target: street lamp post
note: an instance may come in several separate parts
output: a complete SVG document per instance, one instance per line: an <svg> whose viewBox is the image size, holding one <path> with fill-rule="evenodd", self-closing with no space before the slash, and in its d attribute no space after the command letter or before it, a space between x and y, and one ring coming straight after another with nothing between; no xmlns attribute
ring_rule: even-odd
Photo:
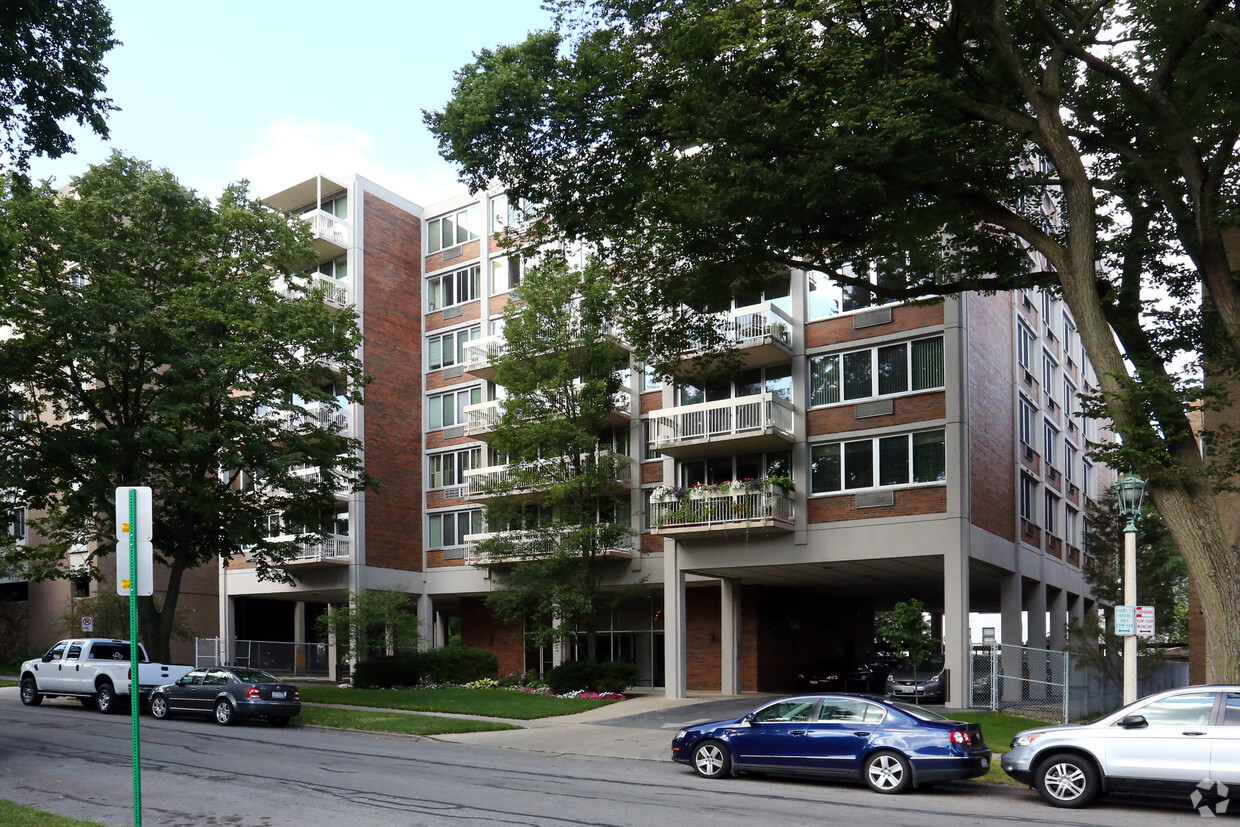
<svg viewBox="0 0 1240 827"><path fill-rule="evenodd" d="M1139 476L1129 473L1117 480L1116 487L1121 515L1128 520L1124 530L1124 605L1135 608L1137 604L1136 571L1136 539L1137 531L1136 520L1140 513L1146 483ZM1134 630L1124 637L1123 666L1123 705L1137 701L1137 637Z"/></svg>

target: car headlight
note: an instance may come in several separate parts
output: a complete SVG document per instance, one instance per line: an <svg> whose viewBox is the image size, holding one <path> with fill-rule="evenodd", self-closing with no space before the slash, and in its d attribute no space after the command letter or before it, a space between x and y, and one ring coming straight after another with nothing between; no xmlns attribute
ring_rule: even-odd
<svg viewBox="0 0 1240 827"><path fill-rule="evenodd" d="M1013 739L1012 744L1013 747L1022 746L1028 746L1044 733L1038 732L1033 732L1031 733L1020 733Z"/></svg>
<svg viewBox="0 0 1240 827"><path fill-rule="evenodd" d="M683 739L686 735L687 730L681 728L677 733L674 740L679 740Z"/></svg>
<svg viewBox="0 0 1240 827"><path fill-rule="evenodd" d="M941 675L936 675L929 678L926 682L927 685L939 683L941 679Z"/></svg>

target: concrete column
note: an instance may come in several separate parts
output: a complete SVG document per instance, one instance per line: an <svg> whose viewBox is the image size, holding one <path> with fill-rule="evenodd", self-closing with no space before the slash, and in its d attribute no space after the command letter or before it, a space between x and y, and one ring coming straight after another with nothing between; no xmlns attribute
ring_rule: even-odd
<svg viewBox="0 0 1240 827"><path fill-rule="evenodd" d="M720 581L721 595L721 691L726 695L737 695L741 693L739 658L740 600L741 587L737 581L725 579Z"/></svg>
<svg viewBox="0 0 1240 827"><path fill-rule="evenodd" d="M228 580L229 574L228 561L221 559L219 571L219 587L220 599L218 605L219 616L218 621L219 630L217 658L217 664L227 664L232 662L235 634L235 608L233 600L228 593Z"/></svg>
<svg viewBox="0 0 1240 827"><path fill-rule="evenodd" d="M1000 623L999 642L1004 645L1000 659L1000 669L1003 678L1000 683L1000 695L1003 700L1019 700L1021 696L1022 661L1019 648L1024 642L1023 622L1022 583L1020 573L1006 573L1001 575L1000 590Z"/></svg>
<svg viewBox="0 0 1240 827"><path fill-rule="evenodd" d="M435 612L433 618L433 644L434 648L443 648L447 642L447 624L441 612Z"/></svg>
<svg viewBox="0 0 1240 827"><path fill-rule="evenodd" d="M1047 588L1045 583L1040 581L1032 584L1026 593L1027 645L1030 649L1026 659L1029 672L1028 697L1040 699L1044 698L1047 692L1047 675L1048 661L1045 653L1047 646Z"/></svg>
<svg viewBox="0 0 1240 827"><path fill-rule="evenodd" d="M1049 648L1056 651L1062 651L1068 644L1068 592L1063 589L1050 590L1050 598L1048 602L1050 619L1049 626Z"/></svg>
<svg viewBox="0 0 1240 827"><path fill-rule="evenodd" d="M439 647L436 639L437 631L436 627L438 618L433 608L433 602L429 594L423 594L418 597L417 608L419 641L418 639L418 647L420 651L426 651L434 646Z"/></svg>
<svg viewBox="0 0 1240 827"><path fill-rule="evenodd" d="M971 656L969 620L970 607L969 598L969 559L963 548L958 547L946 552L944 556L944 578L943 582L944 612L938 617L944 649L945 666L948 671L947 705L959 708L968 708L972 702L969 670Z"/></svg>
<svg viewBox="0 0 1240 827"><path fill-rule="evenodd" d="M665 539L664 565L665 696L672 699L687 698L687 642L685 575L679 568L679 554L677 542Z"/></svg>
<svg viewBox="0 0 1240 827"><path fill-rule="evenodd" d="M563 640L557 637L552 646L552 669L565 662L566 646ZM552 622L553 628L558 630L562 624L562 619L558 617L553 617Z"/></svg>
<svg viewBox="0 0 1240 827"><path fill-rule="evenodd" d="M293 632L294 642L297 644L304 644L307 638L306 631L306 603L303 601L297 601L294 605Z"/></svg>
<svg viewBox="0 0 1240 827"><path fill-rule="evenodd" d="M329 679L335 682L339 682L341 678L339 667L339 655L338 642L335 630L335 625L332 621L337 610L336 605L328 603L326 610L329 620L328 628L327 655Z"/></svg>

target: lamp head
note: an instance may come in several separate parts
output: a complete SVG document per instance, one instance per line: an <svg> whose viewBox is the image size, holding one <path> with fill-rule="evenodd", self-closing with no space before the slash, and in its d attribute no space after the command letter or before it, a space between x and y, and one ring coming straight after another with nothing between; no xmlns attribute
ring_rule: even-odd
<svg viewBox="0 0 1240 827"><path fill-rule="evenodd" d="M1130 525L1134 524L1136 517L1140 514L1143 497L1145 492L1146 484L1144 480L1132 473L1128 473L1119 478L1115 484L1121 514L1128 519Z"/></svg>

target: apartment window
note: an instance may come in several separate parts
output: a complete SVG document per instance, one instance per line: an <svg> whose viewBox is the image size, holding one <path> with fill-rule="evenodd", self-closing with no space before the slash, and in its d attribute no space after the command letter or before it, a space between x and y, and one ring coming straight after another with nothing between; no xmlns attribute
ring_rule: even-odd
<svg viewBox="0 0 1240 827"><path fill-rule="evenodd" d="M679 386L679 405L690 405L705 402L715 402L765 393L769 393L791 402L792 394L791 365L786 364L763 368L755 368L742 371L733 378L713 380L701 386L687 384Z"/></svg>
<svg viewBox="0 0 1240 827"><path fill-rule="evenodd" d="M657 459L662 457L662 452L659 448L652 447L654 442L653 422L649 419L642 419L645 451L644 459L649 460Z"/></svg>
<svg viewBox="0 0 1240 827"><path fill-rule="evenodd" d="M684 461L679 464L679 477L682 485L689 486L696 484L718 484L735 480L760 479L772 476L792 476L791 451L784 450L717 457L708 459Z"/></svg>
<svg viewBox="0 0 1240 827"><path fill-rule="evenodd" d="M641 386L640 391L645 392L659 390L663 387L663 376L650 365L645 365L641 375Z"/></svg>
<svg viewBox="0 0 1240 827"><path fill-rule="evenodd" d="M1087 460L1083 460L1082 465L1082 473L1080 485L1081 490L1086 497L1091 496L1092 470L1092 464Z"/></svg>
<svg viewBox="0 0 1240 827"><path fill-rule="evenodd" d="M1046 532L1051 535L1057 536L1057 521L1060 499L1048 490L1045 494L1045 504L1044 527Z"/></svg>
<svg viewBox="0 0 1240 827"><path fill-rule="evenodd" d="M813 445L811 456L811 490L814 494L850 490L940 482L946 479L944 430L929 431Z"/></svg>
<svg viewBox="0 0 1240 827"><path fill-rule="evenodd" d="M1077 337L1077 329L1073 321L1065 313L1063 317L1063 351L1065 355L1070 357L1071 352Z"/></svg>
<svg viewBox="0 0 1240 827"><path fill-rule="evenodd" d="M474 265L457 271L428 278L427 283L428 311L435 311L477 299L480 292L480 266Z"/></svg>
<svg viewBox="0 0 1240 827"><path fill-rule="evenodd" d="M1063 409L1067 417L1074 417L1077 415L1077 390L1075 385L1069 380L1065 378L1063 387L1064 387Z"/></svg>
<svg viewBox="0 0 1240 827"><path fill-rule="evenodd" d="M321 263L316 269L317 273L331 279L338 280L345 280L347 277L347 256L341 256L335 259Z"/></svg>
<svg viewBox="0 0 1240 827"><path fill-rule="evenodd" d="M831 317L840 314L842 305L842 289L823 273L806 272L807 319L811 320Z"/></svg>
<svg viewBox="0 0 1240 827"><path fill-rule="evenodd" d="M1042 378L1042 386L1047 395L1052 395L1054 391L1058 386L1056 381L1058 365L1052 356L1048 353L1044 351L1043 355Z"/></svg>
<svg viewBox="0 0 1240 827"><path fill-rule="evenodd" d="M1034 443L1033 432L1037 414L1034 406L1022 397L1019 401L1018 420L1018 436L1022 444L1032 447Z"/></svg>
<svg viewBox="0 0 1240 827"><path fill-rule="evenodd" d="M26 535L26 509L18 507L7 512L7 531L8 535L19 539L24 540Z"/></svg>
<svg viewBox="0 0 1240 827"><path fill-rule="evenodd" d="M479 237L479 205L475 204L463 210L427 221L427 253L433 253L448 249Z"/></svg>
<svg viewBox="0 0 1240 827"><path fill-rule="evenodd" d="M1052 467L1056 466L1057 449L1060 433L1056 427L1048 421L1044 423L1043 460L1045 464Z"/></svg>
<svg viewBox="0 0 1240 827"><path fill-rule="evenodd" d="M510 256L491 260L491 289L493 294L508 292L520 284L523 267L523 259L517 255Z"/></svg>
<svg viewBox="0 0 1240 827"><path fill-rule="evenodd" d="M1065 543L1070 546L1078 547L1078 534L1079 514L1076 510L1069 506L1065 506L1064 517L1064 526L1063 530Z"/></svg>
<svg viewBox="0 0 1240 827"><path fill-rule="evenodd" d="M1049 328L1054 317L1054 312L1057 308L1058 304L1058 300L1048 291L1042 292L1042 303L1043 319Z"/></svg>
<svg viewBox="0 0 1240 827"><path fill-rule="evenodd" d="M481 447L475 447L464 450L428 455L429 488L440 488L464 484L464 471L480 467L481 463Z"/></svg>
<svg viewBox="0 0 1240 827"><path fill-rule="evenodd" d="M928 338L837 354L815 356L810 359L809 384L810 405L813 406L944 387L943 337Z"/></svg>
<svg viewBox="0 0 1240 827"><path fill-rule="evenodd" d="M1018 360L1020 365L1027 370L1030 368L1030 364L1034 341L1034 333L1022 322L1018 324Z"/></svg>
<svg viewBox="0 0 1240 827"><path fill-rule="evenodd" d="M506 194L501 194L490 199L491 228L491 234L501 234L505 232L509 224L508 215L508 202Z"/></svg>
<svg viewBox="0 0 1240 827"><path fill-rule="evenodd" d="M465 536L482 533L482 509L441 513L429 514L429 548L434 549L466 546Z"/></svg>
<svg viewBox="0 0 1240 827"><path fill-rule="evenodd" d="M464 363L464 347L467 342L481 339L481 325L475 325L428 338L428 367L432 370Z"/></svg>
<svg viewBox="0 0 1240 827"><path fill-rule="evenodd" d="M469 388L430 396L428 400L429 414L429 430L451 427L465 423L464 407L468 405L481 404L481 388L476 386Z"/></svg>
<svg viewBox="0 0 1240 827"><path fill-rule="evenodd" d="M343 219L347 219L347 193L342 193L333 197L323 199L320 206L321 210L332 215L337 218Z"/></svg>
<svg viewBox="0 0 1240 827"><path fill-rule="evenodd" d="M1068 482L1073 482L1076 475L1075 468L1077 456L1077 449L1070 442L1064 441L1064 475Z"/></svg>
<svg viewBox="0 0 1240 827"><path fill-rule="evenodd" d="M1020 517L1030 523L1036 524L1036 515L1035 511L1037 483L1030 477L1021 474L1020 485Z"/></svg>

